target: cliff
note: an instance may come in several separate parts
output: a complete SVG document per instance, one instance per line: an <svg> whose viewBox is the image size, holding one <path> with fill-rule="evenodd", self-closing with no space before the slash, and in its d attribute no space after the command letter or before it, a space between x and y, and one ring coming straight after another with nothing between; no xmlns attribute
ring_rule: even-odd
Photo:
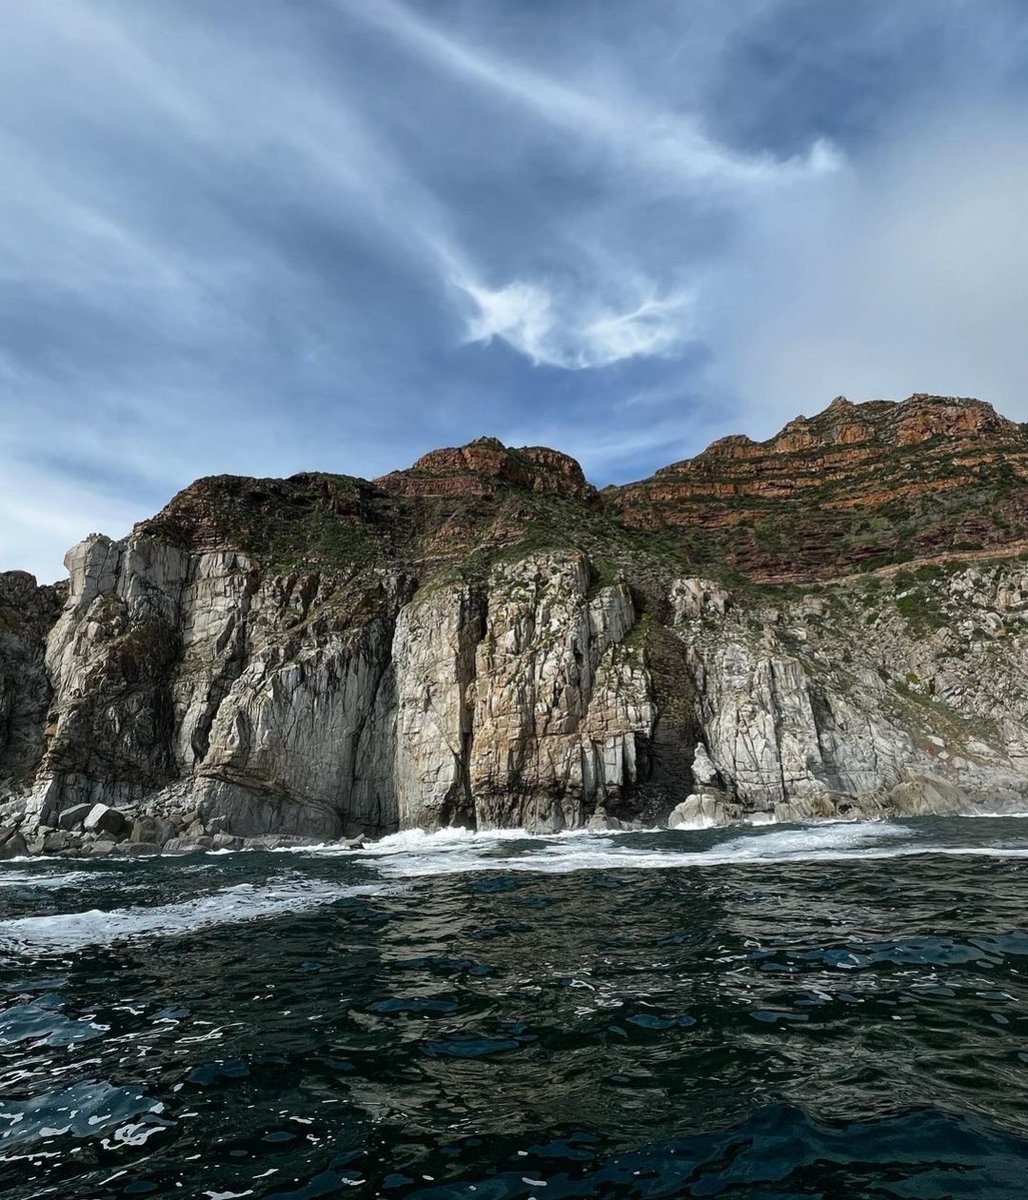
<svg viewBox="0 0 1028 1200"><path fill-rule="evenodd" d="M918 396L900 404L836 402L816 418L797 420L766 444L730 438L644 482L598 494L570 457L541 448L508 449L492 438L438 452L374 482L313 472L278 481L219 476L194 483L120 543L95 534L67 554L68 588L39 588L22 572L0 576L0 853L131 853L344 837L450 824L554 830L664 821L678 824L1028 807L1028 568L1023 567L1028 434L980 402Z"/></svg>

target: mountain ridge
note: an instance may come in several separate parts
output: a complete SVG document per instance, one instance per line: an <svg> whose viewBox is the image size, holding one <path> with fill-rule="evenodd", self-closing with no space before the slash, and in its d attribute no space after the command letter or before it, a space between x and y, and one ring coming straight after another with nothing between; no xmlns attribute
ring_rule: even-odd
<svg viewBox="0 0 1028 1200"><path fill-rule="evenodd" d="M429 451L408 468L368 480L308 471L282 480L217 475L195 481L153 517L136 524L134 534L181 538L184 544L258 551L253 522L274 502L278 518L318 513L335 528L337 548L421 561L448 557L441 542L450 541L456 554L515 545L518 533L541 526L539 505L510 503L516 494L578 504L628 534L664 533L663 549L705 569L727 568L766 582L826 579L862 568L980 549L991 554L1028 538L1028 431L980 400L917 393L905 400L852 403L840 396L813 417L798 416L762 443L738 433L721 438L693 457L660 468L646 479L596 490L573 457L546 447L507 447L496 438L480 437L462 446ZM398 536L386 537L388 523L396 524Z"/></svg>

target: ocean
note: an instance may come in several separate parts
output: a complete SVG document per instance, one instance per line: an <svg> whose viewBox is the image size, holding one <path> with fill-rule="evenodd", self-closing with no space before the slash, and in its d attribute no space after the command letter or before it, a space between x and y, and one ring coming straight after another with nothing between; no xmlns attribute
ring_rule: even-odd
<svg viewBox="0 0 1028 1200"><path fill-rule="evenodd" d="M402 833L354 853L333 848L130 860L24 860L0 864L0 1195L16 1198L182 1197L275 1200L346 1196L428 1200L558 1200L565 1197L883 1198L1008 1198L1028 1196L1028 822L1009 816L531 837L522 834Z"/></svg>

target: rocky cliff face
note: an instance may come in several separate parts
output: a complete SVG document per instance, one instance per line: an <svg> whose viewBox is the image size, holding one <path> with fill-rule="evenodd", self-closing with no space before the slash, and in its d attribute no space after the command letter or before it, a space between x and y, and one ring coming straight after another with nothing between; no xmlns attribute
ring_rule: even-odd
<svg viewBox="0 0 1028 1200"><path fill-rule="evenodd" d="M337 476L200 480L121 543L95 534L68 553L68 588L41 588L19 572L0 579L0 853L143 853L293 839L327 839L454 824L551 830L669 819L673 824L1028 807L1028 573L1019 560L1020 430L981 404L916 397L902 405L835 405L762 447L738 438L601 500L567 456L535 448L511 451L491 439L434 454L373 484ZM826 543L807 582L768 583L768 521L756 571L711 569L732 523L709 515L714 486L734 486L733 523L744 548L749 512L775 498L775 537L802 513L844 511L876 528L880 547L925 512L929 537L895 544L892 564L853 575L853 544ZM884 523L904 479L921 487L890 526ZM889 473L873 464L884 448L908 465ZM986 488L998 488L995 506L979 503Z"/></svg>
<svg viewBox="0 0 1028 1200"><path fill-rule="evenodd" d="M61 586L39 587L32 576L24 572L15 571L0 574L0 760L11 786L28 784L33 778L43 754L46 718L51 692L44 662L45 640L60 611L66 589Z"/></svg>
<svg viewBox="0 0 1028 1200"><path fill-rule="evenodd" d="M538 553L496 565L480 582L441 582L418 590L402 571L375 571L350 582L311 574L265 575L243 554L213 550L194 555L141 535L119 544L95 536L69 552L69 597L46 642L46 665L51 688L44 743L31 790L8 801L7 816L58 829L63 815L106 804L137 819L159 817L169 837L293 835L320 838L453 823L557 829L579 826L604 804L623 805L637 781L636 742L653 723L641 660L625 643L636 617L626 585L593 588L585 555Z"/></svg>

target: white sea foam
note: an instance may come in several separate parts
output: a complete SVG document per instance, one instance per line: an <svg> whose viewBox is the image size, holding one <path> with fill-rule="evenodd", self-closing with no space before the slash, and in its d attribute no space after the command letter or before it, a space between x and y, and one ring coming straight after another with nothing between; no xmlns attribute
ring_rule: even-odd
<svg viewBox="0 0 1028 1200"><path fill-rule="evenodd" d="M0 948L11 950L75 949L90 945L104 945L126 937L176 935L211 926L297 912L325 905L343 897L383 892L381 885L335 886L316 880L289 877L270 880L263 885L240 884L183 902L149 907L145 906L55 914L0 921Z"/></svg>
<svg viewBox="0 0 1028 1200"><path fill-rule="evenodd" d="M826 822L800 827L773 827L760 832L735 830L713 845L702 845L695 830L664 831L661 846L640 846L638 834L578 831L574 836L533 837L523 831L476 834L466 831L446 830L431 834L416 831L396 835L367 847L363 853L385 876L402 878L481 871L516 871L563 873L580 870L661 869L714 865L878 857L929 852L929 848L917 842L911 829L885 821L879 822Z"/></svg>
<svg viewBox="0 0 1028 1200"><path fill-rule="evenodd" d="M895 858L930 854L1007 859L1028 858L1028 847L998 844L993 846L945 846L921 836L916 826L885 821L836 822L726 830L724 836L710 845L709 832L685 830L664 831L659 845L641 845L637 833L581 831L553 836L533 836L521 830L477 834L466 830L444 830L429 834L417 830L398 834L367 846L361 854L386 877L405 878L480 872L531 872L559 874L585 870L685 869L717 865L751 865Z"/></svg>
<svg viewBox="0 0 1028 1200"><path fill-rule="evenodd" d="M995 858L1028 858L1028 848L1000 846L993 847L937 847L922 851L951 856L986 857Z"/></svg>
<svg viewBox="0 0 1028 1200"><path fill-rule="evenodd" d="M449 827L430 832L419 829L413 829L389 835L364 847L362 852L378 855L390 855L426 852L435 853L466 849L487 844L520 841L564 840L589 836L589 831L583 829L566 831L548 835L535 835L522 828L495 830L481 833L461 827Z"/></svg>
<svg viewBox="0 0 1028 1200"><path fill-rule="evenodd" d="M954 814L955 816L976 819L986 818L993 819L1019 819L1028 818L1028 811L971 811L969 812Z"/></svg>
<svg viewBox="0 0 1028 1200"><path fill-rule="evenodd" d="M2 863L0 867L0 887L56 888L70 886L78 886L92 878L91 873L83 871L68 871L52 874L42 870L32 871L22 871ZM30 860L26 859L10 860L14 862L62 861L57 859L43 860L38 858Z"/></svg>

